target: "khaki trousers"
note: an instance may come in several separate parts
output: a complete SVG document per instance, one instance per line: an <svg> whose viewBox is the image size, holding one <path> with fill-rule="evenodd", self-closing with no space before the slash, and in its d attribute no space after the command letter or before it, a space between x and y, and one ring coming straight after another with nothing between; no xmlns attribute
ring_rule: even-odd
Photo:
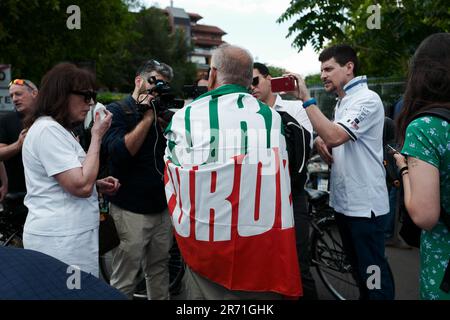
<svg viewBox="0 0 450 320"><path fill-rule="evenodd" d="M167 209L158 214L137 214L120 208L111 204L110 211L116 226L120 240L120 245L112 250L112 272L110 284L132 299L137 284L136 279L141 267L144 272L146 281L148 299L155 300L165 300L169 299L169 273L168 269L169 251L172 245L173 237L171 222Z"/></svg>

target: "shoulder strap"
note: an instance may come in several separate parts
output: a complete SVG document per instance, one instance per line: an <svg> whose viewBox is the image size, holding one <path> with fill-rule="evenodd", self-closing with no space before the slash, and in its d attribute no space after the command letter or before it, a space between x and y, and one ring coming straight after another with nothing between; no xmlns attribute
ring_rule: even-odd
<svg viewBox="0 0 450 320"><path fill-rule="evenodd" d="M442 107L435 107L437 108L432 108L418 113L414 118L414 119L427 115L436 116L447 121L448 122L450 122L450 109Z"/></svg>

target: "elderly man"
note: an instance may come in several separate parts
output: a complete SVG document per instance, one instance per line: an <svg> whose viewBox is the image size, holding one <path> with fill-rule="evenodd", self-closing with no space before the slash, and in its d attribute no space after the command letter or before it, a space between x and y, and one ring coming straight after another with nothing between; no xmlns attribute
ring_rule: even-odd
<svg viewBox="0 0 450 320"><path fill-rule="evenodd" d="M3 161L6 169L7 178L2 184L3 196L7 193L25 193L26 189L23 164L22 159L22 147L26 134L22 121L27 117L31 117L35 110L34 105L38 92L36 85L29 80L21 79L14 79L9 85L9 94L15 106L16 111L6 114L0 118L0 161ZM27 210L25 206L17 210L24 210L23 215L25 217Z"/></svg>
<svg viewBox="0 0 450 320"><path fill-rule="evenodd" d="M187 299L275 299L283 296L301 296L301 284L297 258L293 217L285 140L281 132L281 120L278 113L252 96L248 91L252 81L253 59L246 49L230 45L222 45L213 52L208 85L210 90L176 113L165 132L167 137L165 182L166 195L180 250L187 265L186 276Z"/></svg>

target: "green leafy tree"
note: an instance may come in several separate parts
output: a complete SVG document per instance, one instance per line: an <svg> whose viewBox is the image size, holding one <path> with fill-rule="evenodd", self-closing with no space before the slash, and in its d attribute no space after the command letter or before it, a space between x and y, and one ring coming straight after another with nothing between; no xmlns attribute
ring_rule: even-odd
<svg viewBox="0 0 450 320"><path fill-rule="evenodd" d="M295 18L294 23L289 27L288 36L294 36L293 45L300 50L310 41L317 52L327 44L348 43L358 50L362 66L361 71L372 76L403 76L407 68L408 60L422 40L432 33L450 31L450 12L447 0L428 0L423 1L407 0L398 1L386 0L373 1L369 0L322 0L316 1L292 0L289 7L277 21L282 22ZM368 10L369 6L377 4L380 6L381 29L369 29L366 22L375 12Z"/></svg>
<svg viewBox="0 0 450 320"><path fill-rule="evenodd" d="M70 0L16 1L12 0L0 1L0 12L2 12L2 19L0 23L0 62L9 63L13 65L13 76L26 77L38 82L45 73L57 62L64 61L81 62L95 69L101 76L104 66L102 58L117 50L120 45L128 36L127 29L131 21L126 4L120 0L99 0L95 1L81 0L74 3L80 7L81 28L71 30L67 27L66 23L71 14L66 12L67 8L75 2Z"/></svg>
<svg viewBox="0 0 450 320"><path fill-rule="evenodd" d="M168 19L161 10L153 8L144 9L140 0L38 0L21 1L11 0L0 0L0 11L2 18L0 22L0 63L12 64L12 77L24 77L39 83L43 75L55 64L62 61L71 61L95 70L100 86L123 92L130 91L134 84L134 75L138 66L143 60L158 59L171 65L175 72L175 84L180 91L183 82L193 82L195 74L195 66L186 60L191 47L180 32L170 33ZM80 29L69 29L65 23L72 14L66 12L68 7L74 4L80 8Z"/></svg>

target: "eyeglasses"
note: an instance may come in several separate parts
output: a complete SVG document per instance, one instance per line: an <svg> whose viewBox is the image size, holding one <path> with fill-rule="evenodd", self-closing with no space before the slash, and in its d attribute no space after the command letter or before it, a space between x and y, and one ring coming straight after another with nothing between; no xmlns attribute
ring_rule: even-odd
<svg viewBox="0 0 450 320"><path fill-rule="evenodd" d="M73 94L80 95L84 97L84 101L88 104L91 102L91 98L96 104L97 100L96 98L97 96L97 92L92 90L82 90L80 91L74 90L70 92Z"/></svg>
<svg viewBox="0 0 450 320"><path fill-rule="evenodd" d="M256 87L257 85L258 87L259 81L259 76L255 76L257 77L253 77L252 84L252 86Z"/></svg>
<svg viewBox="0 0 450 320"><path fill-rule="evenodd" d="M27 81L28 80L20 79L16 79L12 81L11 81L8 86L8 88L12 86L13 84L15 85L26 86L32 90L34 90L36 89L32 87Z"/></svg>

